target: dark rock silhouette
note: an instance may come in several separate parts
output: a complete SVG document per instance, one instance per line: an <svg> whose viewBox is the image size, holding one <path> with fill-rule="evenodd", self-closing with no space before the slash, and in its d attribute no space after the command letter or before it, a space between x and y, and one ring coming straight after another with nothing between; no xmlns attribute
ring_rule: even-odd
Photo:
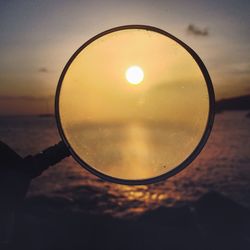
<svg viewBox="0 0 250 250"><path fill-rule="evenodd" d="M118 249L124 250L171 249L190 249L194 250L209 249L236 249L244 250L250 249L250 211L225 197L217 193L212 192L205 195L195 202L187 206L176 208L161 207L153 211L148 212L138 217L126 219L119 219L108 216L94 215L78 212L64 210L63 208L67 206L67 201L58 200L53 202L44 199L28 200L19 214L18 217L13 249L75 249L101 249L105 250Z"/></svg>
<svg viewBox="0 0 250 250"><path fill-rule="evenodd" d="M235 98L224 99L217 101L215 106L216 108L216 112L221 112L227 110L250 110L250 95L245 95L247 96L233 97Z"/></svg>

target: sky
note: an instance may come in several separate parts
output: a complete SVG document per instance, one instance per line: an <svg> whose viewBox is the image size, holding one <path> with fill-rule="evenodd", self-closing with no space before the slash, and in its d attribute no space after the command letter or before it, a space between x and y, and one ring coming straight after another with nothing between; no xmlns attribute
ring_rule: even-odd
<svg viewBox="0 0 250 250"><path fill-rule="evenodd" d="M125 1L121 0L99 0L83 1L77 0L67 1L63 0L53 1L44 0L40 1L0 0L0 111L0 115L53 113L54 96L58 80L65 64L74 52L78 48L87 40L93 36L107 29L117 26L131 24L145 24L164 29L182 40L197 52L207 67L213 82L217 99L249 94L250 90L250 14L250 2L246 0L237 1L227 0L213 0L207 1L189 0L161 1L153 0L129 0Z"/></svg>

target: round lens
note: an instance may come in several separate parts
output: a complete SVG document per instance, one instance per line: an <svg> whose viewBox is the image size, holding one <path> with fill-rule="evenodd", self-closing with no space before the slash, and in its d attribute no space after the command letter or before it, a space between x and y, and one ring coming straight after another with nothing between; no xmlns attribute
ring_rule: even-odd
<svg viewBox="0 0 250 250"><path fill-rule="evenodd" d="M82 165L96 175L118 183L137 184L150 182L171 176L189 164L197 155L205 143L211 129L213 117L213 92L212 85L205 67L197 55L186 45L171 35L161 30L145 26L126 26L107 31L96 36L83 45L72 57L64 69L59 82L56 99L56 110L60 134L70 149L75 159Z"/></svg>

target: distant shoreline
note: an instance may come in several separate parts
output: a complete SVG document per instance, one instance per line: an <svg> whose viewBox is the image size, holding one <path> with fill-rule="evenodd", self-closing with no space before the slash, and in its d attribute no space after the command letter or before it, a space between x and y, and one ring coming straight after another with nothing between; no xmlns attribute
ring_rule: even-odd
<svg viewBox="0 0 250 250"><path fill-rule="evenodd" d="M217 113L225 111L232 111L249 110L250 112L250 95L248 95L244 96L236 97L232 98L224 99L217 101L216 102L215 108L216 112Z"/></svg>
<svg viewBox="0 0 250 250"><path fill-rule="evenodd" d="M250 95L246 95L244 96L235 97L231 98L223 99L216 101L215 106L215 111L216 113L220 113L224 111L249 111L250 113ZM54 118L55 116L55 114L51 113L42 113L38 114L0 114L0 117L19 116L31 116L43 118Z"/></svg>
<svg viewBox="0 0 250 250"><path fill-rule="evenodd" d="M215 112L218 113L225 111L245 111L249 110L250 112L250 95L246 95L246 96L235 97L231 98L223 99L216 101L215 108ZM53 117L56 115L52 114L40 114L37 116L42 117Z"/></svg>
<svg viewBox="0 0 250 250"><path fill-rule="evenodd" d="M52 114L38 114L37 116L42 118L53 117L56 115Z"/></svg>

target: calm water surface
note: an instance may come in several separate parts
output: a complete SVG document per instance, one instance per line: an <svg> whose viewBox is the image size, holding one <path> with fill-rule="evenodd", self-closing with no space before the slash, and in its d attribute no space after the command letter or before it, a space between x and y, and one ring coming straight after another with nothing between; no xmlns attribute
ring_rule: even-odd
<svg viewBox="0 0 250 250"><path fill-rule="evenodd" d="M126 216L141 213L155 208L161 206L178 206L197 199L206 192L215 190L250 208L250 119L246 117L246 112L225 112L216 116L214 128L207 144L197 159L187 168L177 175L164 182L145 186L124 186L105 182L90 174L82 168L71 158L65 160L46 171L43 175L32 182L29 197L43 196L53 201L59 201L64 205L64 209L68 209L72 211L86 211L94 213L106 213L115 216ZM50 118L15 116L17 117L0 117L0 138L15 149L19 153L23 156L30 154L34 154L56 143L60 140L54 119Z"/></svg>

